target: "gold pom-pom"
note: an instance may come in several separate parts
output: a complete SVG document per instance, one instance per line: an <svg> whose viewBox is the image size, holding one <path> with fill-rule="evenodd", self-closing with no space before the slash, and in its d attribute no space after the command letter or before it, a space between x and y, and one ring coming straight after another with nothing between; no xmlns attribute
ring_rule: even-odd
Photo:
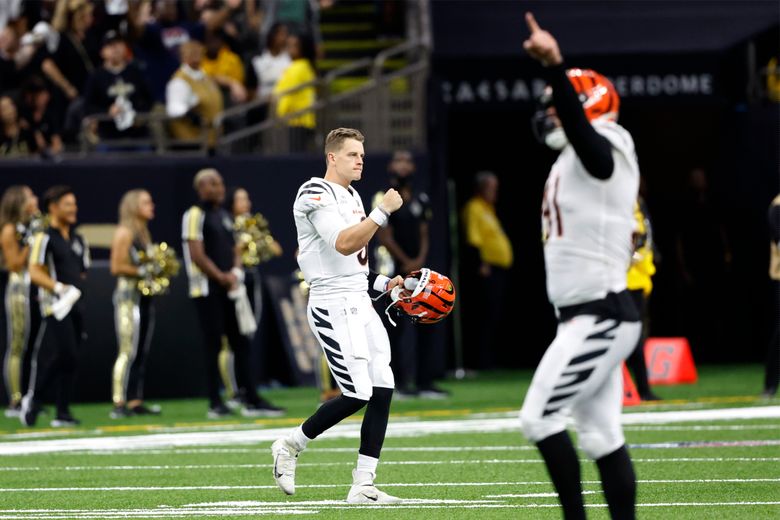
<svg viewBox="0 0 780 520"><path fill-rule="evenodd" d="M266 262L280 254L279 247L271 234L267 220L259 213L252 215L241 215L235 218L234 229L236 236L236 240L241 253L242 264L249 267L256 266L262 263Z"/></svg>
<svg viewBox="0 0 780 520"><path fill-rule="evenodd" d="M146 251L141 251L139 255L140 264L146 272L146 275L139 278L137 286L142 295L147 296L154 296L167 293L170 287L170 280L177 275L180 269L180 263L174 250L163 241L162 243L150 245Z"/></svg>

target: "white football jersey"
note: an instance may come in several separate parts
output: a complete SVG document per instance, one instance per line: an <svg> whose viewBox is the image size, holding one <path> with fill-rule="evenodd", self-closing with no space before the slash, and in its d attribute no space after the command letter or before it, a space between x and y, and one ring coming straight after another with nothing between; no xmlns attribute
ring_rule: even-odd
<svg viewBox="0 0 780 520"><path fill-rule="evenodd" d="M297 261L306 281L310 286L310 295L315 296L322 296L348 292L367 292L369 275L367 247L347 256L338 252L335 247L337 237L342 230L363 221L366 217L361 197L353 187L345 188L337 184L315 177L304 183L298 190L293 208L299 251Z"/></svg>
<svg viewBox="0 0 780 520"><path fill-rule="evenodd" d="M626 288L626 276L632 254L633 208L638 195L639 171L633 141L628 131L612 121L598 120L593 123L594 128L611 142L614 168L611 178L604 180L596 179L586 171L571 144L565 147L553 165L545 186L542 214L548 297L557 308L605 298L608 292L620 292Z"/></svg>

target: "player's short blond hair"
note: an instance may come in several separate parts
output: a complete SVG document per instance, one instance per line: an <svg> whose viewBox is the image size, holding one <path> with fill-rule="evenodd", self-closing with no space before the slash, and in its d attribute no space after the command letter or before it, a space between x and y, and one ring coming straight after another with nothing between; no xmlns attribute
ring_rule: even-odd
<svg viewBox="0 0 780 520"><path fill-rule="evenodd" d="M330 131L325 140L324 150L327 162L327 154L339 151L341 148L345 140L350 139L354 139L362 143L364 142L365 138L359 130L350 128L337 128Z"/></svg>
<svg viewBox="0 0 780 520"><path fill-rule="evenodd" d="M193 186L196 191L202 182L208 178L217 177L221 178L221 176L217 170L213 168L205 168L198 171L193 180Z"/></svg>

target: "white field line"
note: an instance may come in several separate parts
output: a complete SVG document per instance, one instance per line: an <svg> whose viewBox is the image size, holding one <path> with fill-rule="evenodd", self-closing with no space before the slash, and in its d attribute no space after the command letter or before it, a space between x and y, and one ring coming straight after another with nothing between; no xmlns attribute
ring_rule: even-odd
<svg viewBox="0 0 780 520"><path fill-rule="evenodd" d="M486 498L490 498L494 499L499 498L557 498L558 494L555 492L550 492L548 493L535 493L513 494L507 494L485 495L482 497ZM581 495L601 494L601 491L594 491L582 490Z"/></svg>
<svg viewBox="0 0 780 520"><path fill-rule="evenodd" d="M274 467L272 463L266 464L200 464L178 465L121 465L99 466L22 466L0 467L0 472L50 471L151 471L207 469L266 469ZM435 460L427 461L417 460L381 461L382 466L403 465L453 465L476 464L540 464L544 461L540 459L466 459L462 460ZM684 457L682 458L632 458L633 463L669 463L684 462L715 463L748 462L780 462L780 457ZM298 463L297 467L353 466L355 461L345 461L341 462L326 462ZM590 459L579 459L583 463L589 463Z"/></svg>
<svg viewBox="0 0 780 520"><path fill-rule="evenodd" d="M46 487L24 488L0 488L0 494L6 493L47 492L74 492L119 491L135 492L144 491L161 491L248 490L277 489L277 485L202 485L200 486L117 486L95 487ZM380 483L380 487L474 487L499 486L550 485L550 481L507 481L505 482L429 482L407 483ZM716 484L729 483L740 484L780 482L780 478L723 478L719 479L660 479L638 480L637 482L643 484ZM349 484L310 484L308 485L296 485L296 488L322 489L327 488L347 488ZM600 481L582 481L583 484L600 485Z"/></svg>
<svg viewBox="0 0 780 520"><path fill-rule="evenodd" d="M56 452L52 454L71 455L80 455L84 454L93 455L138 455L140 450L145 455L212 454L244 454L269 453L269 446L266 444L262 446L233 448L201 448L179 449L175 448L161 449L111 450L103 450L97 451L87 450L75 452ZM382 453L391 452L427 452L498 451L536 451L537 447L529 445L519 446L421 446L399 447L382 447ZM321 447L317 446L315 452L320 453L357 453L359 447Z"/></svg>
<svg viewBox="0 0 780 520"><path fill-rule="evenodd" d="M225 506L221 507L162 507L155 509L139 509L127 510L115 509L90 511L86 510L16 510L0 511L0 519L83 519L136 518L164 518L218 516L230 517L272 514L315 514L323 510L361 510L440 509L520 509L559 508L558 503L530 504L514 504L480 501L464 501L460 503L426 503L421 501L416 503L403 503L395 505L348 505L343 503L302 506L295 502L285 503L285 506L268 506L250 505L238 507ZM698 502L676 503L639 503L636 507L694 507L698 508L768 506L780 505L778 501L741 501L737 502ZM589 508L606 508L607 504L585 504Z"/></svg>
<svg viewBox="0 0 780 520"><path fill-rule="evenodd" d="M181 455L204 454L249 454L266 453L269 449L267 444L261 446L229 448L195 448L145 449L141 448L129 450L85 450L53 452L52 455L137 455L141 450L144 455ZM397 447L383 447L382 452L462 452L497 451L501 452L512 451L536 451L537 447L529 445L511 446L419 446ZM746 440L742 441L711 441L671 442L636 444L629 444L630 448L637 449L693 447L710 447L714 443L719 447L747 447L780 445L780 440ZM357 447L322 447L316 446L316 453L357 453ZM685 431L685 427L681 427L680 431Z"/></svg>
<svg viewBox="0 0 780 520"><path fill-rule="evenodd" d="M140 449L183 446L241 444L273 441L290 431L289 427L280 428L211 432L192 432L172 434L156 434L26 441L0 443L0 455L12 455L64 451ZM392 438L451 433L477 433L519 431L520 423L518 418L471 420L466 419L399 422L391 422L387 431L387 437ZM654 424L702 421L758 419L771 419L780 418L780 405L763 407L663 412L645 412L622 414L623 424ZM360 438L360 423L339 424L321 436L321 438Z"/></svg>
<svg viewBox="0 0 780 520"><path fill-rule="evenodd" d="M780 430L780 424L734 424L732 425L624 425L624 431L732 431L755 430Z"/></svg>

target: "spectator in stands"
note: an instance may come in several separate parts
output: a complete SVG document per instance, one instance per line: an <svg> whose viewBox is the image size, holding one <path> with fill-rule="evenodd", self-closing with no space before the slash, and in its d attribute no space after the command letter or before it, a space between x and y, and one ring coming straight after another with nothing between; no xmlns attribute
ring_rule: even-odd
<svg viewBox="0 0 780 520"><path fill-rule="evenodd" d="M43 79L38 76L31 76L24 84L22 88L22 95L21 118L32 133L36 144L37 151L44 157L50 157L58 155L63 151L63 144L60 134L59 122L54 115L50 102L52 97Z"/></svg>
<svg viewBox="0 0 780 520"><path fill-rule="evenodd" d="M182 65L169 82L166 89L166 111L168 116L176 119L171 121L170 128L172 135L177 139L185 139L192 140L201 137L203 126L208 128L208 142L210 146L214 146L216 139L216 129L211 128L215 118L223 109L222 95L216 82L205 74L201 66L204 52L202 43L190 41L183 44L180 49Z"/></svg>
<svg viewBox="0 0 780 520"><path fill-rule="evenodd" d="M252 59L252 64L258 80L258 87L257 94L259 99L264 100L270 99L276 85L285 70L289 67L291 60L286 48L289 31L286 25L278 23L272 26L267 36L265 48L262 54Z"/></svg>
<svg viewBox="0 0 780 520"><path fill-rule="evenodd" d="M245 78L244 66L239 56L227 46L220 31L214 31L207 33L205 47L205 56L202 63L202 68L205 73L216 81L218 85L228 92L233 103L244 103L247 98L247 92L244 84Z"/></svg>
<svg viewBox="0 0 780 520"><path fill-rule="evenodd" d="M55 14L56 7L59 2L58 0L38 0L36 1L22 1L22 10L20 18L24 20L26 27L33 27L42 21L50 24Z"/></svg>
<svg viewBox="0 0 780 520"><path fill-rule="evenodd" d="M276 103L276 115L281 118L311 108L316 102L316 87L312 85L306 87L298 88L314 81L316 77L314 66L314 50L310 40L304 36L293 34L287 38L287 51L292 61L290 65L284 72L274 88L274 96ZM304 151L313 149L316 118L313 109L286 121L290 131L290 151ZM283 93L296 88L299 89L287 94Z"/></svg>
<svg viewBox="0 0 780 520"><path fill-rule="evenodd" d="M44 59L42 65L42 70L46 76L57 88L55 92L55 102L64 122L63 128L68 136L73 136L78 132L83 116L83 98L81 98L87 79L94 69L97 62L95 49L87 40L87 33L93 23L93 6L86 0L63 0L57 4L53 26L60 34L59 43L53 55Z"/></svg>
<svg viewBox="0 0 780 520"><path fill-rule="evenodd" d="M283 23L293 32L306 35L312 42L312 54L321 59L324 55L324 50L319 23L321 9L326 9L333 5L333 0L261 0L261 9L263 22L260 35L262 39L269 34L273 25L279 23Z"/></svg>
<svg viewBox="0 0 780 520"><path fill-rule="evenodd" d="M484 369L494 367L495 359L497 331L502 321L503 301L508 283L508 271L513 263L513 253L512 246L496 214L495 207L498 195L499 183L497 176L493 172L483 171L476 175L476 193L464 206L463 217L466 234L466 244L475 250L479 258L477 272L473 273L479 284L481 315L479 319L479 366Z"/></svg>
<svg viewBox="0 0 780 520"><path fill-rule="evenodd" d="M7 27L10 23L18 19L22 12L22 6L23 2L20 0L7 0L0 3L0 31Z"/></svg>
<svg viewBox="0 0 780 520"><path fill-rule="evenodd" d="M18 40L15 27L7 26L0 30L0 93L5 93L18 88L20 84L20 74L16 59L17 51L19 47Z"/></svg>
<svg viewBox="0 0 780 520"><path fill-rule="evenodd" d="M87 115L98 114L111 116L114 121L101 121L98 126L99 137L103 139L111 139L133 137L140 137L146 134L146 128L134 125L136 113L150 111L153 101L150 89L142 73L135 64L128 62L128 51L125 42L116 31L111 30L105 34L101 54L103 61L103 66L93 72L87 83L84 96Z"/></svg>
<svg viewBox="0 0 780 520"><path fill-rule="evenodd" d="M397 275L405 276L426 266L429 249L429 222L432 217L429 198L426 193L414 189L414 182L416 167L411 153L405 149L395 152L388 166L390 187L396 189L403 199L403 206L391 215L386 226L379 229L376 236L392 257L394 270L383 274L390 277ZM397 386L396 395L400 397L418 396L424 398L440 399L448 396L447 392L434 386L434 373L438 364L432 358L435 354L429 344L429 330L403 318L397 320L397 327L387 326L392 352L392 364ZM375 197L377 205L381 200Z"/></svg>
<svg viewBox="0 0 780 520"><path fill-rule="evenodd" d="M20 41L20 48L17 54L16 61L19 72L22 78L22 83L32 75L41 76L44 60L57 50L59 44L60 36L58 32L54 30L50 24L44 21L40 21L34 26L33 30L25 34Z"/></svg>
<svg viewBox="0 0 780 520"><path fill-rule="evenodd" d="M171 75L175 73L180 64L180 47L183 43L191 41L205 42L206 32L218 30L222 27L230 12L227 6L204 9L197 21L190 21L180 12L177 0L158 0L154 2L144 2L137 8L130 9L128 17L133 31L137 38L134 48L136 59L145 64L145 71L156 100L160 102L165 102L166 85Z"/></svg>
<svg viewBox="0 0 780 520"><path fill-rule="evenodd" d="M26 156L36 151L35 141L32 134L19 118L16 105L10 96L2 96L0 99L0 123L2 127L0 135L0 156L9 157Z"/></svg>
<svg viewBox="0 0 780 520"><path fill-rule="evenodd" d="M224 27L224 30L231 40L231 45L236 52L241 52L243 57L247 59L257 54L262 48L260 39L258 38L263 20L263 15L260 9L260 0L227 0L226 3L231 10L230 16Z"/></svg>

